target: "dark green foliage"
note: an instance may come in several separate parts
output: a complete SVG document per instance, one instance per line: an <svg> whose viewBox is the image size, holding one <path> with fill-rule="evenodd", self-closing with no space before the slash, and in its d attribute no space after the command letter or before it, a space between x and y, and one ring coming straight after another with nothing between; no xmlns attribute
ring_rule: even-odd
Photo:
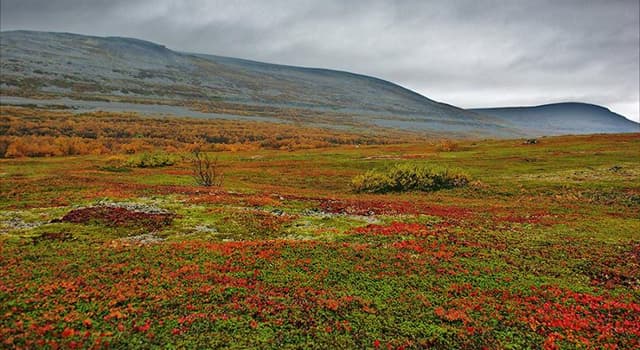
<svg viewBox="0 0 640 350"><path fill-rule="evenodd" d="M406 163L404 164L396 164L385 170L371 170L361 175L354 177L351 184L354 191L358 192L375 193L399 192L412 191L434 191L464 186L468 184L469 180L468 176L463 173L440 168L434 168L418 164Z"/></svg>
<svg viewBox="0 0 640 350"><path fill-rule="evenodd" d="M106 165L108 166L102 166L98 168L98 169L102 171L113 172L117 172L124 173L131 172L131 169L126 167L115 166L111 165Z"/></svg>
<svg viewBox="0 0 640 350"><path fill-rule="evenodd" d="M130 159L126 162L125 166L129 167L142 168L155 168L169 166L174 165L175 161L173 157L167 154L163 153L143 153L142 155L134 157Z"/></svg>

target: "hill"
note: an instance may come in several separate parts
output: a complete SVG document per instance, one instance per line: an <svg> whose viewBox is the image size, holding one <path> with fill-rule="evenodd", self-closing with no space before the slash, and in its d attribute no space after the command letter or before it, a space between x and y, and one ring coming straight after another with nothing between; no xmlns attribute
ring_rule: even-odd
<svg viewBox="0 0 640 350"><path fill-rule="evenodd" d="M514 125L528 134L549 135L600 133L613 133L640 132L640 125L603 107L584 103L569 102L526 107L488 108L474 109L476 112L500 119L507 123Z"/></svg>
<svg viewBox="0 0 640 350"><path fill-rule="evenodd" d="M433 100L393 83L372 77L334 70L296 67L264 63L234 58L173 51L161 45L137 39L117 37L100 37L63 33L24 31L0 32L0 67L2 74L0 89L4 104L29 103L33 101L17 101L8 97L65 98L55 102L81 111L101 109L110 111L129 110L151 114L164 112L157 105L167 105L166 114L220 118L232 116L267 117L271 120L334 128L357 128L365 130L375 127L402 129L438 136L479 137L517 137L541 134L557 134L559 129L567 133L634 132L633 125L618 123L615 128L608 128L608 120L594 121L589 117L583 122L573 117L572 128L566 128L563 115L556 115L542 128L533 127L529 119L524 123L520 117L507 117L493 110L467 110ZM177 110L169 106L182 106L185 110Z"/></svg>

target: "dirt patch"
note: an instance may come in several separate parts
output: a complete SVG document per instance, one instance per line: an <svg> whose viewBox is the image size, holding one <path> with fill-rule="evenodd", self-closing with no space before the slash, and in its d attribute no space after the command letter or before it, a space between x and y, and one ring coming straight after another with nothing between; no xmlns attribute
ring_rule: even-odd
<svg viewBox="0 0 640 350"><path fill-rule="evenodd" d="M42 222L27 222L20 218L16 217L12 217L8 219L0 222L0 233L5 233L11 230L17 230L30 229L38 227L42 225Z"/></svg>
<svg viewBox="0 0 640 350"><path fill-rule="evenodd" d="M74 239L71 233L65 232L45 232L39 236L35 237L32 238L32 243L35 244L45 241L60 241L60 242L73 240Z"/></svg>
<svg viewBox="0 0 640 350"><path fill-rule="evenodd" d="M364 222L368 224L376 224L381 221L373 215L352 215L341 213L333 213L325 212L319 209L315 208L305 209L302 213L302 215L307 216L319 218L323 218L342 217L353 220L360 221Z"/></svg>
<svg viewBox="0 0 640 350"><path fill-rule="evenodd" d="M391 155L380 155L376 156L370 156L362 158L364 160L399 160L403 159L399 156Z"/></svg>
<svg viewBox="0 0 640 350"><path fill-rule="evenodd" d="M122 243L137 244L145 245L148 244L155 244L163 242L165 239L161 238L149 233L145 233L145 234L122 238L118 241L124 242Z"/></svg>
<svg viewBox="0 0 640 350"><path fill-rule="evenodd" d="M173 219L175 218L175 214L159 209L146 207L142 208L137 205L133 204L128 206L104 205L74 209L61 218L52 222L58 222L81 223L85 224L90 223L97 223L111 227L143 227L149 230L155 231L171 224Z"/></svg>
<svg viewBox="0 0 640 350"><path fill-rule="evenodd" d="M204 233L214 234L219 232L217 228L209 225L199 225L195 227L195 231L199 232Z"/></svg>

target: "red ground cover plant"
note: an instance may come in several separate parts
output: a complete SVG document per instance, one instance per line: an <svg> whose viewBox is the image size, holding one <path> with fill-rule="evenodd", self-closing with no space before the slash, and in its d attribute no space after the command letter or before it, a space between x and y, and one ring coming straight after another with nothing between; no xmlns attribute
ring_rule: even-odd
<svg viewBox="0 0 640 350"><path fill-rule="evenodd" d="M570 291L554 286L543 286L538 288L532 287L532 295L516 299L521 307L520 314L521 320L525 322L535 331L546 336L545 347L550 348L559 348L556 343L560 340L580 346L591 347L599 344L606 348L617 348L616 343L624 339L632 347L640 346L640 304L627 300L628 298L603 295L594 295ZM616 322L611 322L611 318L616 318Z"/></svg>
<svg viewBox="0 0 640 350"><path fill-rule="evenodd" d="M357 200L322 200L319 208L326 212L331 213L368 216L373 215L419 214L437 216L453 219L463 219L471 216L472 212L468 209L452 206L444 206L404 201Z"/></svg>
<svg viewBox="0 0 640 350"><path fill-rule="evenodd" d="M192 218L165 222L162 218L151 218L150 230L163 229L163 242L149 246L114 239L149 220L143 212L79 208L68 213L65 222L96 223L91 226L43 223L38 228L0 232L0 348L199 348L282 348L477 349L534 348L635 349L640 347L639 265L640 245L636 236L638 209L631 202L599 204L571 199L553 199L554 193L566 193L566 189L531 180L530 188L515 189L492 187L479 191L354 197L351 193L330 193L342 185L337 180L298 188L299 175L277 178L279 188L265 190L270 183L244 187L240 179L236 191L210 191L195 186L158 184L157 178L166 175L165 170L134 170L143 175L159 175L146 185L140 174L108 173L96 170L97 157L65 159L31 159L4 161L12 167L0 179L11 192L2 202L9 209L20 199L22 209L33 205L43 210L2 212L3 218L14 215L30 223L59 215L61 208L47 209L57 199L70 206L101 195L101 188L111 188L114 197L153 197L182 213L195 213ZM547 170L564 170L564 160L541 154ZM53 168L30 176L25 170L34 161ZM349 148L341 161L370 154L363 148ZM592 187L631 186L625 178L616 183L608 180ZM192 231L203 223L220 231L206 235ZM382 216L365 219L316 214L321 212L351 215ZM314 163L332 165L327 174L345 164L311 158ZM514 184L514 178L501 178L508 170L494 175L493 181ZM605 158L623 164L636 155ZM283 167L303 161L295 154ZM611 156L605 153L588 158L589 162ZM275 175L279 170L262 163ZM465 163L462 152L455 161ZM474 158L470 166L484 160Z"/></svg>
<svg viewBox="0 0 640 350"><path fill-rule="evenodd" d="M152 230L158 230L165 226L170 225L175 215L171 213L151 213L129 210L125 208L106 206L96 206L76 209L72 210L57 221L75 223L98 223L107 226L120 226L143 227Z"/></svg>
<svg viewBox="0 0 640 350"><path fill-rule="evenodd" d="M184 242L145 247L107 246L94 248L94 259L81 264L74 262L83 251L71 244L43 254L40 265L46 265L46 270L4 248L1 263L8 268L0 276L0 294L16 296L14 301L2 307L0 335L5 346L30 347L120 347L123 340L144 339L145 343L198 339L196 334L216 329L230 331L234 328L250 340L260 331L289 329L328 346L339 335L346 335L356 345L371 346L376 334L381 347L402 348L455 345L466 348L481 346L497 347L495 332L506 327L538 340L532 342L549 349L567 346L614 348L640 345L640 305L626 296L598 295L576 292L555 286L542 286L520 291L481 288L472 282L452 282L447 280L471 273L456 265L456 248L441 241L415 239L397 242L386 248L360 243L331 243L282 241L210 243ZM380 337L380 326L371 320L388 318L393 313L400 320L438 325L440 335L430 339L419 327L412 336L403 335L400 324L386 330L387 337ZM441 281L416 288L410 286L432 269L442 270ZM386 295L381 293L390 284L401 283L401 289ZM366 329L378 329L368 336Z"/></svg>
<svg viewBox="0 0 640 350"><path fill-rule="evenodd" d="M370 224L366 226L354 229L354 233L363 234L367 234L389 236L401 235L424 236L435 235L435 232L426 227L424 224L414 223L393 222L393 223L386 225Z"/></svg>

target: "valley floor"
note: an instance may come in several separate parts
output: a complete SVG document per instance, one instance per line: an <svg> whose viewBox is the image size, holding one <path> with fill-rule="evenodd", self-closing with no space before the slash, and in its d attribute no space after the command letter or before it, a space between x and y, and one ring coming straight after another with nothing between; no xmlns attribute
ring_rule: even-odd
<svg viewBox="0 0 640 350"><path fill-rule="evenodd" d="M248 150L216 152L225 177L221 189L196 186L189 162L176 152L174 165L156 168L112 168L113 155L0 159L0 347L112 348L384 348L639 348L640 342L640 134L540 138L538 144L525 144L520 140L462 142L449 150L427 143L360 146L347 145L307 150ZM353 175L402 161L463 169L474 180L467 187L428 193L382 194L354 194L349 185Z"/></svg>

